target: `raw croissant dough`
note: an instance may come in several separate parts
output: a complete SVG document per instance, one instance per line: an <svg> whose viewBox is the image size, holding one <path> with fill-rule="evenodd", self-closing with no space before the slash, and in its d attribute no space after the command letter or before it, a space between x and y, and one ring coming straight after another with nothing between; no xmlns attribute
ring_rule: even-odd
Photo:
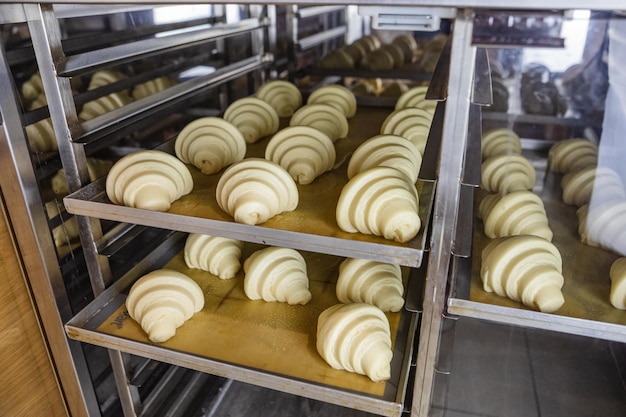
<svg viewBox="0 0 626 417"><path fill-rule="evenodd" d="M244 291L247 297L253 300L261 299L268 302L285 302L292 305L309 303L311 296L305 260L299 252L291 248L269 247L255 252L246 259L243 266L245 274L244 281Z"/></svg>
<svg viewBox="0 0 626 417"><path fill-rule="evenodd" d="M438 102L434 100L428 100L425 98L428 90L428 86L418 86L410 89L399 97L397 101L395 106L395 110L403 109L404 108L415 107L427 110L434 111Z"/></svg>
<svg viewBox="0 0 626 417"><path fill-rule="evenodd" d="M514 132L508 129L496 129L486 132L482 135L481 146L482 159L484 160L492 156L518 154L521 154L522 150L519 136Z"/></svg>
<svg viewBox="0 0 626 417"><path fill-rule="evenodd" d="M275 162L259 158L247 158L228 167L221 176L218 182L216 190L216 197L219 207L232 216L236 222L252 225L262 223L274 216L283 212L295 210L298 204L299 196L297 186L294 180L286 170Z"/></svg>
<svg viewBox="0 0 626 417"><path fill-rule="evenodd" d="M175 143L175 154L181 161L191 164L200 169L203 174L210 175L218 172L225 167L244 158L246 150L246 142L241 132L232 123L217 117L204 117L195 120L186 125L177 136Z"/></svg>
<svg viewBox="0 0 626 417"><path fill-rule="evenodd" d="M152 95L164 90L177 84L176 80L170 77L166 76L162 76L154 79L149 80L134 87L131 95L134 100L138 100Z"/></svg>
<svg viewBox="0 0 626 417"><path fill-rule="evenodd" d="M626 195L622 181L618 173L612 169L604 167L596 167L592 166L568 173L563 176L561 183L563 191L562 198L564 203L578 206L582 206L591 202L592 198L594 199L594 204L602 204L611 201L626 199Z"/></svg>
<svg viewBox="0 0 626 417"><path fill-rule="evenodd" d="M337 304L323 311L318 317L316 346L318 352L327 363L334 369L345 370L368 376L374 383L390 379L391 369L390 363L393 355L390 326L387 318L381 310L374 306L363 303L354 303L352 304Z"/></svg>
<svg viewBox="0 0 626 417"><path fill-rule="evenodd" d="M344 114L345 118L351 118L356 114L357 108L357 103L355 95L347 88L341 85L328 85L316 89L312 92L307 100L307 104L325 104L335 108Z"/></svg>
<svg viewBox="0 0 626 417"><path fill-rule="evenodd" d="M386 118L381 126L380 133L398 135L403 137L409 140L416 145L421 155L423 155L430 130L433 116L432 112L424 109L411 107L394 111Z"/></svg>
<svg viewBox="0 0 626 417"><path fill-rule="evenodd" d="M191 192L193 187L193 181L189 170L179 159L165 152L157 150L142 150L127 155L116 162L110 170L106 180L106 192L110 200L115 204L120 204L132 207L160 211L165 211L169 209L172 202Z"/></svg>
<svg viewBox="0 0 626 417"><path fill-rule="evenodd" d="M265 83L256 91L256 97L267 102L269 104L275 109L279 117L283 118L292 116L295 111L302 105L302 95L300 91L293 83L282 80L273 80Z"/></svg>
<svg viewBox="0 0 626 417"><path fill-rule="evenodd" d="M92 182L108 173L113 164L111 161L89 157L86 159L89 177ZM63 168L58 170L51 180L51 187L53 192L58 196L63 196L67 195L69 191L66 176Z"/></svg>
<svg viewBox="0 0 626 417"><path fill-rule="evenodd" d="M80 120L85 121L90 120L126 105L133 101L131 97L125 94L116 92L99 98L84 104L78 116Z"/></svg>
<svg viewBox="0 0 626 417"><path fill-rule="evenodd" d="M294 113L290 120L289 126L309 126L317 129L323 132L334 142L341 138L347 137L349 129L348 121L344 115L335 108L329 105L323 104L307 104Z"/></svg>
<svg viewBox="0 0 626 417"><path fill-rule="evenodd" d="M151 272L143 276L133 284L126 299L126 308L131 318L139 323L151 341L157 343L164 342L174 336L177 328L203 308L204 304L204 294L199 285L185 274L170 269L159 269Z"/></svg>
<svg viewBox="0 0 626 417"><path fill-rule="evenodd" d="M610 299L611 304L616 308L622 310L626 310L626 258L623 257L615 260L610 269L610 278L611 282Z"/></svg>
<svg viewBox="0 0 626 417"><path fill-rule="evenodd" d="M265 152L265 158L281 165L294 179L299 184L305 185L309 184L320 175L333 168L336 158L336 152L332 140L323 132L309 126L290 126L281 130L274 135L267 144Z"/></svg>
<svg viewBox="0 0 626 417"><path fill-rule="evenodd" d="M543 312L555 312L565 303L561 290L564 280L562 273L562 258L557 248L550 242L540 237L528 235L520 235L494 239L482 250L480 275L484 290L518 301L529 307L537 309Z"/></svg>
<svg viewBox="0 0 626 417"><path fill-rule="evenodd" d="M498 155L486 159L481 165L481 187L486 191L503 194L509 193L514 191L531 190L534 186L536 179L536 173L534 168L530 162L524 157L520 155Z"/></svg>
<svg viewBox="0 0 626 417"><path fill-rule="evenodd" d="M28 125L25 129L26 134L31 151L36 152L56 151L58 148L56 137L53 127L52 122L50 118L47 118Z"/></svg>
<svg viewBox="0 0 626 417"><path fill-rule="evenodd" d="M534 235L552 241L553 233L549 226L545 209L542 201L537 195L530 191L517 191L505 195L491 194L484 197L479 206L479 215L483 219L485 236L491 238L520 235Z"/></svg>
<svg viewBox="0 0 626 417"><path fill-rule="evenodd" d="M602 204L594 204L581 206L577 211L579 222L579 227L578 231L580 236L581 242L591 246L598 246L603 248L612 250L621 255L626 257L626 201L621 200L617 201L612 201Z"/></svg>
<svg viewBox="0 0 626 417"><path fill-rule="evenodd" d="M402 273L400 265L355 258L347 258L340 265L338 279L336 285L336 296L341 303L365 303L373 305L385 312L398 312L404 305L403 292Z"/></svg>
<svg viewBox="0 0 626 417"><path fill-rule="evenodd" d="M416 188L404 174L394 168L384 167L375 167L357 174L343 187L336 209L336 219L339 227L346 232L354 233L359 232L383 237L400 242L407 242L416 236L420 229L421 223L418 213L418 196Z"/></svg>
<svg viewBox="0 0 626 417"><path fill-rule="evenodd" d="M255 97L246 97L235 101L229 105L224 114L223 118L237 127L243 135L247 143L253 143L264 137L275 133L279 127L279 117L275 109L265 101Z"/></svg>
<svg viewBox="0 0 626 417"><path fill-rule="evenodd" d="M367 140L357 147L350 159L347 170L348 179L354 177L356 174L374 167L381 166L391 167L399 170L407 176L411 183L415 183L417 180L422 161L422 157L417 147L410 141L403 137L395 135L378 135Z"/></svg>
<svg viewBox="0 0 626 417"><path fill-rule="evenodd" d="M578 170L590 166L597 166L598 146L585 139L576 138L574 139L568 139L559 141L550 148L548 155L548 169L557 173L565 173Z"/></svg>
<svg viewBox="0 0 626 417"><path fill-rule="evenodd" d="M193 233L188 235L184 249L184 258L186 265L190 268L200 269L208 272L222 279L230 279L234 277L241 267L241 258L243 243L239 240L202 234Z"/></svg>

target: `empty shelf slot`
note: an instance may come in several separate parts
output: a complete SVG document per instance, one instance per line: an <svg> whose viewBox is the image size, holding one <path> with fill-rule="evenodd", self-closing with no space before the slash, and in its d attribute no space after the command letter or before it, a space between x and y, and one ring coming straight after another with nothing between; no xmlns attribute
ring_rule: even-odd
<svg viewBox="0 0 626 417"><path fill-rule="evenodd" d="M254 17L236 23L226 24L206 25L195 30L142 40L122 45L114 46L70 56L59 66L58 71L61 76L73 76L108 65L124 62L180 47L185 47L245 33L267 26Z"/></svg>

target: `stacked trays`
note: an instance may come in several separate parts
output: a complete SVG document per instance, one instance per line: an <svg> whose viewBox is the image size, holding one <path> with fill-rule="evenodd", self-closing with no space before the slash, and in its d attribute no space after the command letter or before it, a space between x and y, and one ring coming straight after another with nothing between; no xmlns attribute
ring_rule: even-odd
<svg viewBox="0 0 626 417"><path fill-rule="evenodd" d="M193 178L194 190L173 203L165 213L111 204L104 191L104 180L94 182L65 198L68 211L77 214L192 233L204 233L243 240L243 259L264 245L292 247L299 250L306 259L312 298L306 305L291 305L248 300L243 289L243 270L232 279L221 280L207 272L187 268L182 251L165 250L160 267L173 269L188 275L202 287L206 302L205 307L177 330L176 336L161 344L152 344L139 325L127 316L124 304L127 292L136 275L123 277L68 323L65 328L71 338L231 378L349 407L358 407L379 415L401 416L418 314L403 309L398 313L386 313L390 323L393 352L391 379L384 382L373 382L365 376L330 368L315 350L316 319L322 311L336 303L335 286L339 265L345 256L401 264L405 289L413 276L410 269L419 267L424 253L434 187L434 183L418 181L419 214L422 224L419 234L409 242L401 243L375 236L341 231L336 222L335 209L343 186L348 182L347 167L350 156L361 143L378 134L381 125L392 109L369 107L357 110L357 115L349 120L349 137L335 142L336 160L334 167L306 185L297 185L301 200L294 211L280 214L259 225L238 224L217 205L215 193L220 174L206 175L191 164L187 164ZM263 156L269 136L247 146L246 158ZM282 118L280 128L288 126L288 119ZM174 153L171 142L165 151Z"/></svg>

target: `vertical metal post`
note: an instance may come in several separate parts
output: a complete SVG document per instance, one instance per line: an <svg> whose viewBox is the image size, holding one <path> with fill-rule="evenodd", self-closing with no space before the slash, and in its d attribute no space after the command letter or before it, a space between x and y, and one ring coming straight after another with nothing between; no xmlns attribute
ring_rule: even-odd
<svg viewBox="0 0 626 417"><path fill-rule="evenodd" d="M84 353L81 344L67 339L63 327L63 323L73 317L57 258L55 248L39 188L38 182L29 151L23 124L23 115L19 105L19 97L3 43L0 42L0 114L2 121L0 135L0 187L4 195L10 197L5 199L9 218L21 253L25 271L37 308L41 323L67 405L72 416L79 417L90 415L94 417L99 416L99 407L91 382Z"/></svg>
<svg viewBox="0 0 626 417"><path fill-rule="evenodd" d="M73 138L82 132L75 105L69 79L57 76L56 66L65 60L65 55L62 47L60 27L51 5L33 4L25 7L34 50L41 76L57 141L60 156L70 191L76 191L89 181L84 145L74 143ZM95 298L102 292L111 281L111 274L108 260L98 255L95 241L102 236L99 220L81 216L75 216L79 227L80 239ZM135 410L140 399L136 388L130 385L121 352L109 350L109 355L117 384L121 402L126 417L137 416Z"/></svg>
<svg viewBox="0 0 626 417"><path fill-rule="evenodd" d="M430 406L444 314L445 310L446 288L449 271L456 221L458 213L464 152L468 128L469 111L473 81L473 67L475 60L476 48L470 45L472 30L472 10L458 10L453 27L450 69L446 110L443 127L437 189L433 211L431 253L428 259L422 325L420 332L416 370L416 380L423 383L415 383L411 417L424 417L428 415Z"/></svg>
<svg viewBox="0 0 626 417"><path fill-rule="evenodd" d="M290 81L294 81L295 77L297 52L298 36L298 16L297 18L298 9L298 5L288 5L286 8L286 22L287 44L287 67Z"/></svg>

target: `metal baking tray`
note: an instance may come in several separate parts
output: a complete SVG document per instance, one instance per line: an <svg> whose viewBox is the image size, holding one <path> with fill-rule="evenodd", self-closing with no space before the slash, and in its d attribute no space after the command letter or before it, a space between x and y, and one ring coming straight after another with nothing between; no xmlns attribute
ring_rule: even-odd
<svg viewBox="0 0 626 417"><path fill-rule="evenodd" d="M618 256L612 252L582 244L578 236L578 221L575 207L562 203L560 183L562 176L548 171L538 182L540 186L535 191L543 200L551 227L554 233L553 242L559 250L563 258L563 273L565 280L563 291L565 303L559 310L550 314L532 310L522 304L483 290L480 275L480 254L489 241L483 232L483 224L481 220L475 220L472 225L468 225L469 233L473 229L473 257L464 259L460 257L454 258L453 270L455 287L448 301L448 309L450 313L505 323L568 333L622 342L626 342L626 312L614 308L609 301L610 284L609 271L611 264ZM475 198L476 208L481 198ZM475 190L479 195L482 190Z"/></svg>
<svg viewBox="0 0 626 417"><path fill-rule="evenodd" d="M381 124L392 110L385 108L359 108L355 117L349 119L350 132L348 138L336 141L337 162L335 168L317 178L312 184L299 186L300 201L296 211L280 214L260 225L253 226L235 223L231 217L220 209L215 198L215 190L220 174L206 176L193 166L189 166L194 182L194 188L192 192L173 203L168 212L158 212L133 208L112 204L106 195L104 177L63 199L67 211L73 214L181 231L219 235L257 243L281 246L341 256L351 256L414 267L420 267L424 252L427 248L427 237L433 201L435 182L418 181L417 186L420 197L419 214L422 224L421 232L412 240L403 244L380 237L342 231L336 224L335 215L336 204L343 186L348 180L346 172L348 159L356 147L365 140L378 134ZM248 146L246 157L262 157L269 137ZM288 121L282 119L281 126L286 126Z"/></svg>
<svg viewBox="0 0 626 417"><path fill-rule="evenodd" d="M418 315L405 309L397 313L386 313L392 330L393 353L391 380L375 383L365 376L331 368L318 354L315 346L317 319L320 312L337 303L335 289L338 267L343 258L323 254L301 251L306 261L313 299L307 304L294 306L276 302L251 301L244 294L242 269L234 279L222 280L207 272L186 268L179 238L179 243L166 242L151 254L152 259L167 263L162 266L185 273L200 285L205 295L205 307L178 329L175 336L160 345L152 343L137 323L129 317L124 304L129 288L140 273L139 268L158 268L159 263L135 268L105 291L93 302L66 324L66 332L70 338L100 346L306 397L387 416L400 416L403 410ZM245 242L242 259L264 246ZM402 268L405 287L411 268Z"/></svg>

